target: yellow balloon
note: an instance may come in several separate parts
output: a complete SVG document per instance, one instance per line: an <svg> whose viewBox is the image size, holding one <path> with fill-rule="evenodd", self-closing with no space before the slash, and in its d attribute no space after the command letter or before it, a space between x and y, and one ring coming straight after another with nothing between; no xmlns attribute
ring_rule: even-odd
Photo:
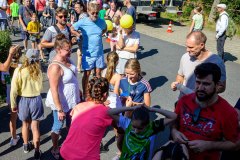
<svg viewBox="0 0 240 160"><path fill-rule="evenodd" d="M126 14L122 16L120 20L120 26L123 28L127 29L131 27L132 27L133 23L133 19L131 15Z"/></svg>
<svg viewBox="0 0 240 160"><path fill-rule="evenodd" d="M109 20L105 20L106 26L107 24L107 29L108 31L112 31L113 27L113 23Z"/></svg>

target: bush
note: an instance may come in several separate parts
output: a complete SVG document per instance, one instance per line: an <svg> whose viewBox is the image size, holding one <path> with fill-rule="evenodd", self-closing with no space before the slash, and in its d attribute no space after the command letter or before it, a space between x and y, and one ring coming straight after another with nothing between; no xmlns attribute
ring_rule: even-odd
<svg viewBox="0 0 240 160"><path fill-rule="evenodd" d="M193 9L194 9L194 5L192 4L188 4L184 6L183 7L183 17L188 18L189 18L191 14Z"/></svg>
<svg viewBox="0 0 240 160"><path fill-rule="evenodd" d="M9 50L12 44L11 38L10 37L10 33L7 31L0 31L0 54L1 54L0 58L0 62L3 62L1 63L5 62L5 61L7 58Z"/></svg>

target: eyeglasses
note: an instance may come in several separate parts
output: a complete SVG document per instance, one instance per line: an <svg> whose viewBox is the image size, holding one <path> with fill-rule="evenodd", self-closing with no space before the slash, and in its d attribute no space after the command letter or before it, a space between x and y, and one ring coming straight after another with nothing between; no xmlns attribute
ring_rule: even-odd
<svg viewBox="0 0 240 160"><path fill-rule="evenodd" d="M60 15L62 16L57 16L61 19L64 18L62 17L67 18L67 15L62 15L64 16Z"/></svg>
<svg viewBox="0 0 240 160"><path fill-rule="evenodd" d="M199 107L195 109L193 114L192 119L193 123L197 123L197 122L199 119L200 114L201 110L201 107Z"/></svg>

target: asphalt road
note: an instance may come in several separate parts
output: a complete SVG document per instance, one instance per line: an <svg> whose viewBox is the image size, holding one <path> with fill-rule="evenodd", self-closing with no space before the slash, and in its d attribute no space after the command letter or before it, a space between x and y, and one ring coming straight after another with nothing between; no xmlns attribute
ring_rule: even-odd
<svg viewBox="0 0 240 160"><path fill-rule="evenodd" d="M152 102L152 106L159 107L170 110L173 110L174 103L177 99L179 93L171 91L170 86L171 82L175 80L175 77L178 69L180 57L185 51L185 47L184 47L171 43L144 35L141 34L141 46L138 55L138 59L140 60L142 71L146 72L145 79L149 80L153 90L151 94ZM3 110L0 114L1 121L0 126L0 160L21 160L32 159L34 152L33 150L27 154L23 153L22 148L22 139L20 140L18 145L15 147L9 148L10 135L8 125L9 121L9 117L8 110ZM225 92L221 96L228 100L230 104L234 105L236 102L238 97L240 97L240 84L239 86L240 65L236 63L230 62L226 62L227 76L227 87ZM52 117L50 108L45 108L45 119L40 123L41 137L41 149L43 153L42 160L52 160L53 158L50 152L52 144L50 136L50 132L52 124ZM103 140L103 142L109 149L109 151L105 153L101 153L101 159L106 160L110 159L116 155L117 150L113 131L110 127ZM156 148L168 140L168 128L165 131L159 134L155 143ZM48 80L45 75L44 80L44 88L42 95L45 101L46 94L49 88ZM18 128L17 133L21 136L21 123L19 120L17 123ZM13 37L13 43L22 43L19 37ZM105 53L109 52L109 45L104 43ZM76 53L73 53L71 58L76 62ZM151 117L153 119L157 118L159 115L152 114ZM64 129L61 136L63 137L66 135L66 131ZM79 81L82 76L83 75L79 74ZM61 141L64 139L62 138L59 140Z"/></svg>

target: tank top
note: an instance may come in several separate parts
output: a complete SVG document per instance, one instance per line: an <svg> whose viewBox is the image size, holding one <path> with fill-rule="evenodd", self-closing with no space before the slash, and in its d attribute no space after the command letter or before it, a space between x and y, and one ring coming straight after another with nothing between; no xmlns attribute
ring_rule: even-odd
<svg viewBox="0 0 240 160"><path fill-rule="evenodd" d="M71 65L69 68L60 62L56 61L53 61L49 66L49 68L52 64L56 64L58 65L62 68L63 72L63 74L60 81L59 80L58 91L59 99L62 106L64 112L67 112L74 107L79 103L80 103L80 93L79 84L76 76L77 74L76 66L73 65L71 61L70 60ZM54 103L52 95L51 90L49 89L46 100L46 106L51 108L53 110L57 110L57 109Z"/></svg>

